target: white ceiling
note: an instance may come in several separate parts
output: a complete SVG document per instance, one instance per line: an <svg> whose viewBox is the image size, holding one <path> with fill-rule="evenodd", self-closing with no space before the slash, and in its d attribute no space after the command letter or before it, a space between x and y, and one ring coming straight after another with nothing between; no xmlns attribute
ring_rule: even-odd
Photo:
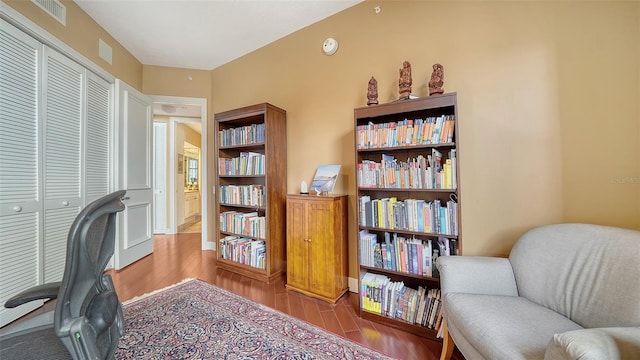
<svg viewBox="0 0 640 360"><path fill-rule="evenodd" d="M153 106L153 113L156 115L161 115L178 117L201 118L201 109L199 105L178 104L170 103L166 103L156 102Z"/></svg>
<svg viewBox="0 0 640 360"><path fill-rule="evenodd" d="M150 65L207 70L211 70L307 26L352 6L364 0L143 0L74 0L80 7L143 64Z"/></svg>
<svg viewBox="0 0 640 360"><path fill-rule="evenodd" d="M201 119L202 115L201 111L201 107L197 105L179 104L171 103L155 102L153 105L153 115L161 115L174 117L189 118L194 118ZM183 124L189 127L195 131L200 134L201 132L201 126L199 122L183 122Z"/></svg>

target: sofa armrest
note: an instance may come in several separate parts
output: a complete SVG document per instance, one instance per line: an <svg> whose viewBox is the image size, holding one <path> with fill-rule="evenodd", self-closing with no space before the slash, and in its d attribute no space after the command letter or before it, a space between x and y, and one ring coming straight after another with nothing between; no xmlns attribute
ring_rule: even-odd
<svg viewBox="0 0 640 360"><path fill-rule="evenodd" d="M514 296L518 296L518 292L513 272L510 261L506 258L490 257L468 256L442 256L437 259L436 265L440 273L442 297L449 293L464 293L494 295Z"/></svg>
<svg viewBox="0 0 640 360"><path fill-rule="evenodd" d="M640 360L640 327L615 327L611 328L594 328L570 331L563 333L554 335L547 348L545 355L545 360L562 360L566 359L595 360L610 360L615 359L636 360Z"/></svg>

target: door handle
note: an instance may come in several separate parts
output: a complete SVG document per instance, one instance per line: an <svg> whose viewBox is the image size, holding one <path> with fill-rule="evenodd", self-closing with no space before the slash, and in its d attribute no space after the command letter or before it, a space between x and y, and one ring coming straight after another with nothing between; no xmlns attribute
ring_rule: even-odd
<svg viewBox="0 0 640 360"><path fill-rule="evenodd" d="M121 199L122 201L129 200L130 200L130 197L128 196L123 197Z"/></svg>

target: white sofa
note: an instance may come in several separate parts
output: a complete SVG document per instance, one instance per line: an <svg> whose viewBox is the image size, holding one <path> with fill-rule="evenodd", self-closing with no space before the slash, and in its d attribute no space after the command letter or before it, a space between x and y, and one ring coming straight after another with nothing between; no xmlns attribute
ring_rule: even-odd
<svg viewBox="0 0 640 360"><path fill-rule="evenodd" d="M440 257L436 263L440 272L446 333L441 359L449 359L454 342L467 360L570 359L593 360L640 359L640 231L586 224L558 224L536 228L525 233L514 246L508 258L460 256Z"/></svg>

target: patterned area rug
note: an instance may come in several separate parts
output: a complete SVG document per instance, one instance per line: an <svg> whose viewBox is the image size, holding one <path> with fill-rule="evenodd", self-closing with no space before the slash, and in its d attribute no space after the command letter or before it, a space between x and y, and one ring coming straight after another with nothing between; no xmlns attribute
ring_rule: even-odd
<svg viewBox="0 0 640 360"><path fill-rule="evenodd" d="M390 358L312 325L199 280L189 280L127 302L124 307L126 330L119 342L116 359L335 359L386 359Z"/></svg>

